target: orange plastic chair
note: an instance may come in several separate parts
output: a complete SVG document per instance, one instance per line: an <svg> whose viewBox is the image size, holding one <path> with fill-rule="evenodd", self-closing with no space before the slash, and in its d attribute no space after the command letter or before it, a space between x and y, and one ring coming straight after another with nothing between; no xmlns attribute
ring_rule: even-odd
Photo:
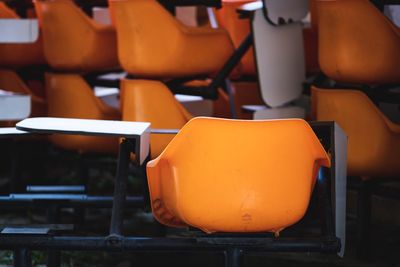
<svg viewBox="0 0 400 267"><path fill-rule="evenodd" d="M228 31L233 42L236 48L240 45L250 32L250 21L247 19L239 19L236 9L244 4L257 1L258 0L222 0L222 8L216 10L216 15L218 22L220 26ZM248 52L244 55L241 61L240 69L241 75L256 76L256 69L254 59L254 53L253 48L250 48Z"/></svg>
<svg viewBox="0 0 400 267"><path fill-rule="evenodd" d="M312 90L312 107L313 119L326 121L327 120L334 120L342 127L348 136L348 175L361 177L365 179L373 177L399 177L400 173L400 125L395 124L388 119L363 92L355 90L336 90L320 89L314 87Z"/></svg>
<svg viewBox="0 0 400 267"><path fill-rule="evenodd" d="M318 0L319 34L319 61L322 71L330 78L336 81L369 85L400 83L400 29L397 27L367 0Z"/></svg>
<svg viewBox="0 0 400 267"><path fill-rule="evenodd" d="M121 80L121 97L122 117L124 121L144 121L151 122L152 128L159 129L181 129L192 117L180 103L175 98L166 86L160 82L156 81L142 80ZM165 148L175 135L163 134L151 134L151 158L157 157Z"/></svg>
<svg viewBox="0 0 400 267"><path fill-rule="evenodd" d="M119 61L124 70L138 77L143 77L159 79L166 78L194 77L201 75L209 75L217 72L233 52L234 48L227 32L223 29L199 28L186 26L177 20L155 0L110 0L110 8L117 32Z"/></svg>
<svg viewBox="0 0 400 267"><path fill-rule="evenodd" d="M306 212L320 166L330 166L330 159L310 127L305 121L297 119L293 120L256 121L232 120L198 117L186 124L161 154L161 155L146 165L153 213L157 220L163 224L175 227L193 226L208 233L217 232L272 232L276 233L300 220Z"/></svg>
<svg viewBox="0 0 400 267"><path fill-rule="evenodd" d="M31 112L30 116L35 117L46 116L47 112L47 105L45 99L39 96L35 95L29 88L14 71L8 70L0 69L0 89L13 92L19 93L26 94L31 96Z"/></svg>
<svg viewBox="0 0 400 267"><path fill-rule="evenodd" d="M51 117L111 120L121 120L121 115L119 111L108 106L95 96L88 84L78 75L70 74L46 74L46 87L48 106L48 116ZM92 152L112 154L116 154L118 150L118 138L82 136L53 135L49 138L55 145L64 149L78 151L81 153Z"/></svg>
<svg viewBox="0 0 400 267"><path fill-rule="evenodd" d="M17 68L26 66L33 65L45 64L45 60L43 52L43 47L42 38L40 34L38 39L35 43L15 44L0 44L0 67ZM3 2L0 2L0 18L7 19L19 19L18 15Z"/></svg>
<svg viewBox="0 0 400 267"><path fill-rule="evenodd" d="M39 17L43 34L44 48L45 57L52 68L63 71L79 71L86 72L107 70L118 68L118 60L117 56L115 31L112 26L100 25L91 19L70 0L35 0L35 7Z"/></svg>

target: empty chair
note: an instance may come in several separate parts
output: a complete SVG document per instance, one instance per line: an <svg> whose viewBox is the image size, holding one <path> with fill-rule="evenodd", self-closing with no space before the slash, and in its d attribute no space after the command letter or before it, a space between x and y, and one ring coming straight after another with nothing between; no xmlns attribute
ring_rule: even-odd
<svg viewBox="0 0 400 267"><path fill-rule="evenodd" d="M398 67L400 63L400 29L387 18L368 0L333 0L329 1L323 0L318 0L319 33L319 61L322 71L330 78L339 82L372 85L400 83L400 68Z"/></svg>
<svg viewBox="0 0 400 267"><path fill-rule="evenodd" d="M43 52L43 47L42 38L40 34L37 41L33 43L28 43L20 44L14 43L0 44L0 67L11 68L12 69L34 65L46 64ZM13 10L6 6L5 2L0 2L0 18L5 19L18 19L19 17Z"/></svg>
<svg viewBox="0 0 400 267"><path fill-rule="evenodd" d="M156 79L208 76L217 72L233 52L233 45L227 32L222 29L213 29L205 27L187 27L177 20L155 0L110 0L110 7L117 32L119 61L123 69L136 77L142 77Z"/></svg>
<svg viewBox="0 0 400 267"><path fill-rule="evenodd" d="M118 68L118 64L115 32L112 26L100 25L90 18L70 0L35 0L35 7L39 17L43 35L44 47L44 53L47 61L52 68L61 71L89 72L109 70Z"/></svg>
<svg viewBox="0 0 400 267"><path fill-rule="evenodd" d="M192 117L180 103L175 98L166 86L160 82L147 80L128 80L126 79L121 81L122 115L122 119L125 121L146 121L151 122L152 128L159 129L181 129ZM154 132L151 136L151 158L157 157L165 148L175 135L168 134L155 134Z"/></svg>
<svg viewBox="0 0 400 267"><path fill-rule="evenodd" d="M363 92L355 90L321 89L313 87L312 92L312 111L313 119L327 121L335 120L342 127L348 136L348 175L362 177L366 179L374 177L399 177L400 173L400 125L391 122L375 105Z"/></svg>
<svg viewBox="0 0 400 267"><path fill-rule="evenodd" d="M166 225L176 227L193 226L208 233L217 232L272 232L276 233L300 220L306 212L316 179L316 175L321 166L330 166L330 159L310 127L305 121L297 119L291 120L257 121L233 120L200 117L193 119L184 126L159 157L147 163L147 173L153 213L157 220Z"/></svg>
<svg viewBox="0 0 400 267"><path fill-rule="evenodd" d="M95 96L92 90L86 82L79 75L71 74L46 74L46 87L48 106L48 117L76 118L87 119L112 120L121 120L121 115L118 110L108 106ZM81 153L89 152L108 153L116 154L118 150L118 139L105 137L79 136L53 135L49 138L55 145L64 149L78 151Z"/></svg>

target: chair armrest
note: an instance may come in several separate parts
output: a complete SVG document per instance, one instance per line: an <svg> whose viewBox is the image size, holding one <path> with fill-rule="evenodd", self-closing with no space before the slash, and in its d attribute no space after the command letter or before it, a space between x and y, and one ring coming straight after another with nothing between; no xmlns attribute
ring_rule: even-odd
<svg viewBox="0 0 400 267"><path fill-rule="evenodd" d="M1 128L0 129L0 138L6 138L22 136L31 135L33 134L25 131L19 130L14 127L3 127Z"/></svg>
<svg viewBox="0 0 400 267"><path fill-rule="evenodd" d="M150 130L150 123L146 122L110 121L112 120L98 120L78 119L62 118L40 117L38 118L29 118L17 123L16 128L19 130L25 131L33 133L52 134L84 135L95 136L122 137L126 139L131 139L135 141L135 153L138 158L139 163L142 164L149 154Z"/></svg>
<svg viewBox="0 0 400 267"><path fill-rule="evenodd" d="M256 1L258 2L253 2L245 4L237 8L236 10L239 15L240 18L251 18L254 12L262 8L263 8L263 2L261 1Z"/></svg>

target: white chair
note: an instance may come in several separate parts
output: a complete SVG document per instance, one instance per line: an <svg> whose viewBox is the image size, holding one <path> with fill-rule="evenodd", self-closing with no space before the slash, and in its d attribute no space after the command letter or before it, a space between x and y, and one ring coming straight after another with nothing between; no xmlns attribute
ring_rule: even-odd
<svg viewBox="0 0 400 267"><path fill-rule="evenodd" d="M253 5L254 13L252 21L252 25L256 62L258 72L260 89L262 98L266 105L264 108L252 109L248 107L243 107L254 112L254 119L302 118L305 118L305 109L292 103L301 97L303 86L303 82L305 82L305 62L301 20L308 14L308 0L264 0L262 5Z"/></svg>

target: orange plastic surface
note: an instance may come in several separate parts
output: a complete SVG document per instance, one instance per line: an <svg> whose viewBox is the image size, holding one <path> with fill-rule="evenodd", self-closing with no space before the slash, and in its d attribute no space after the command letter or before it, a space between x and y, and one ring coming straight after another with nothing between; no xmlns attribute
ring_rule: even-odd
<svg viewBox="0 0 400 267"><path fill-rule="evenodd" d="M110 0L110 6L117 31L119 61L124 70L138 77L157 78L174 78L201 75L209 75L217 72L233 52L234 48L227 32L222 29L216 29L185 26L174 17L155 0Z"/></svg>
<svg viewBox="0 0 400 267"><path fill-rule="evenodd" d="M216 15L220 26L228 31L234 44L236 48L240 45L250 32L250 23L251 23L249 19L239 19L239 15L236 11L237 8L244 4L257 1L258 0L222 0L222 9L216 9ZM256 69L254 59L254 52L252 46L241 60L240 72L244 75L255 76L257 72Z"/></svg>
<svg viewBox="0 0 400 267"><path fill-rule="evenodd" d="M343 128L348 137L348 174L352 176L371 177L399 177L400 173L400 125L395 124L388 119L363 92L355 90L337 90L319 89L314 87L312 90L312 103L313 119L326 121L327 120L334 120Z"/></svg>
<svg viewBox="0 0 400 267"><path fill-rule="evenodd" d="M33 93L19 76L13 71L8 70L0 69L0 89L13 92L26 94L31 96L31 110L30 117L38 117L47 115L47 105L45 99L38 96Z"/></svg>
<svg viewBox="0 0 400 267"><path fill-rule="evenodd" d="M142 121L151 122L151 127L157 129L179 129L185 125L192 117L185 109L175 98L166 86L160 82L156 81L142 80L121 80L121 86L122 112L124 121ZM163 134L151 134L151 158L157 157L164 149L174 136L175 135Z"/></svg>
<svg viewBox="0 0 400 267"><path fill-rule="evenodd" d="M330 159L308 124L302 120L282 120L260 121L232 120L199 117L192 120L184 126L159 157L147 164L147 172L153 213L157 220L163 224L176 227L192 226L207 232L272 232L276 233L300 220L306 212L320 166L330 166Z"/></svg>
<svg viewBox="0 0 400 267"><path fill-rule="evenodd" d="M35 0L35 7L40 20L43 36L45 57L52 68L63 71L80 71L85 72L106 70L118 68L118 63L116 43L116 35L113 27L99 24L91 19L70 0Z"/></svg>
<svg viewBox="0 0 400 267"><path fill-rule="evenodd" d="M38 39L35 43L17 44L5 44L0 43L0 67L15 68L39 64L45 64L45 60L43 52L43 47L41 34ZM0 18L13 19L19 18L18 15L3 2L0 2Z"/></svg>
<svg viewBox="0 0 400 267"><path fill-rule="evenodd" d="M119 111L113 108L108 106L94 95L91 89L88 85L79 75L69 74L46 74L46 86L48 105L48 117L74 118L108 120L120 120L121 116ZM117 153L119 143L118 138L103 137L81 136L76 135L72 136L64 135L51 135L50 140L56 145L67 150L75 150L84 153L88 152L109 153Z"/></svg>
<svg viewBox="0 0 400 267"><path fill-rule="evenodd" d="M400 29L397 27L387 18L368 0L318 0L319 31L319 61L322 71L329 77L337 81L351 83L374 85L375 84L387 84L400 82Z"/></svg>

